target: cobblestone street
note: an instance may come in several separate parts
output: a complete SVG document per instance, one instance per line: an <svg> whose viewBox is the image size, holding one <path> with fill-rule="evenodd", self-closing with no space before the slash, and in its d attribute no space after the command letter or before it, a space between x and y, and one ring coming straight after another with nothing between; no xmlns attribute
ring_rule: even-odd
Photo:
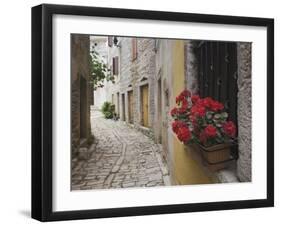
<svg viewBox="0 0 281 226"><path fill-rule="evenodd" d="M155 144L152 140L135 129L130 127L125 122L106 119L105 120L101 112L92 108L91 113L92 134L94 134L95 140L89 151L90 157L86 160L72 159L72 190L98 189L109 188L147 187L166 185L170 185L168 171L165 164L162 159L161 154L162 149L161 145Z"/></svg>

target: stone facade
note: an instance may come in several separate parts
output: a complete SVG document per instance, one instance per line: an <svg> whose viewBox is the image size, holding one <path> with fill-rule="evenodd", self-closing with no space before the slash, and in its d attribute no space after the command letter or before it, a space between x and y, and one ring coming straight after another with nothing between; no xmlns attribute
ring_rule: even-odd
<svg viewBox="0 0 281 226"><path fill-rule="evenodd" d="M91 133L90 116L90 106L92 99L92 90L89 83L90 70L89 63L89 35L79 35L73 34L71 37L71 88L72 92L71 103L71 115L72 113L71 121L72 135L71 133L72 143L72 154L76 156L79 152L80 148L86 148L92 139Z"/></svg>
<svg viewBox="0 0 281 226"><path fill-rule="evenodd" d="M133 107L133 123L135 127L144 131L152 136L152 130L154 122L154 87L155 65L155 53L153 49L154 43L154 39L147 39L137 38L137 58L133 60L132 57L132 38L124 38L118 37L118 46L113 46L109 48L108 60L110 68L112 63L112 58L119 57L119 72L115 78L115 84L108 84L105 88L108 93L107 100L112 101L115 105L115 109L121 120L125 121L129 123L129 105L128 94L131 90L133 93L133 101L131 104ZM148 119L149 121L148 128L143 128L142 121L143 121L141 113L141 86L148 85L148 94L149 112Z"/></svg>
<svg viewBox="0 0 281 226"><path fill-rule="evenodd" d="M174 155L179 147L175 143L175 137L172 131L171 126L172 119L169 113L171 109L175 104L175 98L184 87L192 91L192 93L198 93L198 60L196 56L196 48L198 41L185 40L180 42L175 40L137 38L137 57L133 59L133 38L117 37L118 43L108 48L108 65L112 70L112 59L119 56L119 70L117 75L115 84L110 83L105 86L107 95L106 100L115 103L115 108L121 120L140 130L151 138L157 143L162 144L163 149L161 155L167 162L171 177L170 179L174 185ZM217 181L222 182L251 181L251 45L248 43L238 43L237 48L238 74L238 133L239 159L229 169L219 172L215 176ZM143 118L142 87L148 85L148 125L144 127ZM133 110L133 120L130 122L130 106ZM129 96L130 91L134 94L130 103ZM185 84L178 84L179 81Z"/></svg>
<svg viewBox="0 0 281 226"><path fill-rule="evenodd" d="M251 181L252 161L251 155L252 151L251 139L252 121L252 78L251 74L252 66L251 59L252 61L251 47L251 43L240 43L237 45L238 65L238 126L238 134L239 158L237 162L237 170L238 178L242 181Z"/></svg>

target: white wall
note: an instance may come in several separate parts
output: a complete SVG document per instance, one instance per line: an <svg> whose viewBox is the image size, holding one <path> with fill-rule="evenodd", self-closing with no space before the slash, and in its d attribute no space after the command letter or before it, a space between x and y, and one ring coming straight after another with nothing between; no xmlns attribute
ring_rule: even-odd
<svg viewBox="0 0 281 226"><path fill-rule="evenodd" d="M30 196L31 142L31 115L31 98L30 57L31 33L30 26L31 22L30 11L31 6L41 3L42 1L31 0L27 1L13 0L15 1L3 1L1 5L1 32L0 41L1 71L0 95L1 113L0 122L1 134L0 138L1 142L0 150L1 154L0 166L1 170L0 201L0 225L39 225L38 222L29 218L30 210ZM280 61L281 20L280 7L277 0L257 1L248 1L240 0L230 1L220 0L204 1L200 0L192 1L184 1L176 0L163 2L147 0L138 1L114 0L56 0L46 2L58 4L88 5L106 7L133 8L156 10L177 11L197 13L223 14L262 17L273 17L277 20L275 24L276 34L275 63ZM51 225L129 225L175 225L175 222L179 225L221 225L236 226L241 223L245 225L266 225L270 222L280 222L281 200L280 195L281 185L280 181L281 164L277 163L275 171L276 175L276 208L271 208L195 213L153 216L107 219L64 222L55 223ZM276 89L275 104L275 115L281 115L280 99L281 95L281 89ZM281 118L276 118L275 124L276 138L281 137ZM280 161L281 139L275 139L276 159ZM281 84L281 69L280 64L276 64L276 75L275 84Z"/></svg>

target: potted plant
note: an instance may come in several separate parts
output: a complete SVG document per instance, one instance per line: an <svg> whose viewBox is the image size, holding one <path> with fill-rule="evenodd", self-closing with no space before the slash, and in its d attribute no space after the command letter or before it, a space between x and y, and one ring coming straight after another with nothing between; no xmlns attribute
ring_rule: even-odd
<svg viewBox="0 0 281 226"><path fill-rule="evenodd" d="M174 120L172 126L173 131L181 142L187 145L194 150L200 153L200 154L210 170L215 171L225 168L227 161L231 160L231 154L230 149L236 138L236 127L234 123L228 119L228 114L225 110L224 105L210 97L201 98L199 95L191 95L190 91L184 89L176 99L176 107L172 109L170 113Z"/></svg>

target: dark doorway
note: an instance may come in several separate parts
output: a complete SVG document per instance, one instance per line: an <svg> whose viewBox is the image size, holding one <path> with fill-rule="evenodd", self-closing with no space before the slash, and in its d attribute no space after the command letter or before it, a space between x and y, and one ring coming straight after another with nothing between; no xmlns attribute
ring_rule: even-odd
<svg viewBox="0 0 281 226"><path fill-rule="evenodd" d="M158 142L161 143L162 143L162 90L161 77L158 81L158 94L157 92L158 99L157 97L158 103L158 123L159 129Z"/></svg>
<svg viewBox="0 0 281 226"><path fill-rule="evenodd" d="M144 85L142 86L141 87L141 101L142 105L141 103L142 120L142 124L144 127L148 127L148 115L149 111L148 107L149 109L148 102L148 85Z"/></svg>
<svg viewBox="0 0 281 226"><path fill-rule="evenodd" d="M128 94L128 114L129 118L128 116L129 123L133 123L133 115L134 117L133 108L134 110L133 105L133 91L129 91Z"/></svg>
<svg viewBox="0 0 281 226"><path fill-rule="evenodd" d="M120 107L119 100L120 96L119 98L119 93L118 91L116 96L117 100L116 103L117 107L116 105L117 113L118 117L120 117Z"/></svg>
<svg viewBox="0 0 281 226"><path fill-rule="evenodd" d="M86 138L87 134L87 83L83 76L80 76L80 138Z"/></svg>
<svg viewBox="0 0 281 226"><path fill-rule="evenodd" d="M125 93L121 94L122 98L122 120L125 121L126 119L125 103L125 94L123 94Z"/></svg>

